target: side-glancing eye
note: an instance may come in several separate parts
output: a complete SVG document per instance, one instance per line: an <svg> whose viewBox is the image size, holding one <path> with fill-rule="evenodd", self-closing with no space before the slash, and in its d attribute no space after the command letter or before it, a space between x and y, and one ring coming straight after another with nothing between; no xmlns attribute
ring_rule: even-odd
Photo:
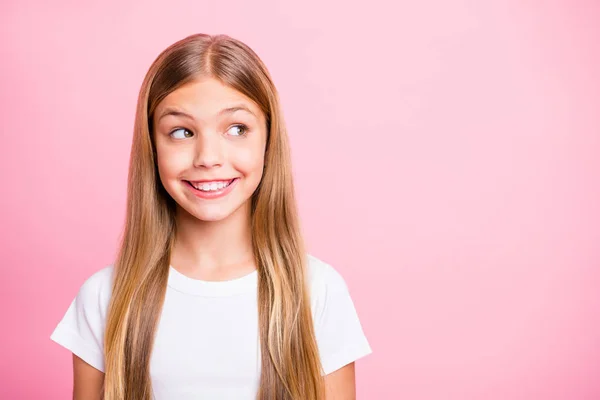
<svg viewBox="0 0 600 400"><path fill-rule="evenodd" d="M237 125L233 125L228 131L229 132L233 132L232 135L235 136L243 136L247 133L248 129L247 126L246 126L242 124L235 124Z"/></svg>
<svg viewBox="0 0 600 400"><path fill-rule="evenodd" d="M176 137L173 135L177 132L187 132L191 134L191 133L188 129L184 128L178 128L174 130L168 135L177 139L183 139L190 136L185 136L185 133L184 133L184 137Z"/></svg>

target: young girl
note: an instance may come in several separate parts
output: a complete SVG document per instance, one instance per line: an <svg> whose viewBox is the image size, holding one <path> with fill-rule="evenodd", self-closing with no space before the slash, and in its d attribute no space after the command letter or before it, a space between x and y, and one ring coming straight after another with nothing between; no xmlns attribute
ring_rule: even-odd
<svg viewBox="0 0 600 400"><path fill-rule="evenodd" d="M266 67L248 46L225 35L213 36L197 33L174 44L161 53L147 72L139 94L129 169L126 221L117 260L88 277L50 338L74 353L74 399L139 400L233 399L292 400L355 399L354 361L371 353L344 280L333 267L305 252L297 215L287 137L277 93Z"/></svg>

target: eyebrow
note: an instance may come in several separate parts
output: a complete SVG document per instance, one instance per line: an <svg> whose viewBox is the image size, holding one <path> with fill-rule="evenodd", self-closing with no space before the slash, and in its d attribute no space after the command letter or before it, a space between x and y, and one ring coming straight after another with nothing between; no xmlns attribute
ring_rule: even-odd
<svg viewBox="0 0 600 400"><path fill-rule="evenodd" d="M182 117L192 120L196 119L193 116L175 107L167 106L160 115L157 121L159 121L164 117L169 116ZM226 114L231 114L238 111L245 111L251 114L255 117L258 118L255 113L250 110L249 108L242 104L229 107L223 109L218 112L217 115L219 117Z"/></svg>

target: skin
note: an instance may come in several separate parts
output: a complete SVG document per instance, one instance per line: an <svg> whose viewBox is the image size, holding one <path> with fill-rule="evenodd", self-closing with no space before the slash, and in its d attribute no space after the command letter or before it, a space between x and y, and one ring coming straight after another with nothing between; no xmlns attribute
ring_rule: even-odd
<svg viewBox="0 0 600 400"><path fill-rule="evenodd" d="M95 368L74 354L73 355L73 375L74 379L73 396L73 400L100 400L102 393L102 386L105 374L101 371Z"/></svg>
<svg viewBox="0 0 600 400"><path fill-rule="evenodd" d="M214 281L235 279L256 270L252 254L250 226L250 199L262 179L267 134L265 116L257 105L248 97L212 78L201 78L178 88L162 100L154 114L154 135L157 152L157 163L160 179L166 190L177 203L176 220L178 231L171 257L171 266L191 278ZM74 399L99 400L104 374L74 355ZM325 376L326 400L355 400L355 368L353 362ZM196 197L184 181L211 180L225 180L239 178L231 192L225 197L209 200Z"/></svg>
<svg viewBox="0 0 600 400"><path fill-rule="evenodd" d="M325 387L326 391L325 396L326 400L356 400L355 371L355 363L353 362L325 376Z"/></svg>
<svg viewBox="0 0 600 400"><path fill-rule="evenodd" d="M267 134L265 117L258 106L246 96L212 78L205 78L190 83L169 94L158 106L154 115L155 137L158 169L162 184L177 204L176 221L178 229L171 261L174 268L192 278L208 280L227 280L237 278L252 272L256 267L253 262L250 227L250 199L262 179ZM195 196L185 181L210 180L227 180L232 178L239 178L232 190L227 196L216 199L203 199ZM180 115L172 115L174 110Z"/></svg>

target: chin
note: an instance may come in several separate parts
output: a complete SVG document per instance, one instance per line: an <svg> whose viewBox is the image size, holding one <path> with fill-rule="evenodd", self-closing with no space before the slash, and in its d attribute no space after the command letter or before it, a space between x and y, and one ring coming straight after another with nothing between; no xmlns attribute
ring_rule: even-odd
<svg viewBox="0 0 600 400"><path fill-rule="evenodd" d="M199 205L189 204L185 209L189 215L198 220L206 222L216 222L225 220L243 211L244 207L244 204L238 206L234 206L230 204L223 204Z"/></svg>
<svg viewBox="0 0 600 400"><path fill-rule="evenodd" d="M226 209L223 207L195 207L187 208L186 206L186 212L192 217L198 220L206 222L215 222L227 219L229 217L233 214L233 210Z"/></svg>
<svg viewBox="0 0 600 400"><path fill-rule="evenodd" d="M229 199L211 200L203 200L195 199L191 200L188 196L178 193L174 193L180 196L173 197L178 205L178 208L189 216L200 221L207 222L215 222L222 221L244 211L245 206L249 206L251 197L245 200L233 197Z"/></svg>
<svg viewBox="0 0 600 400"><path fill-rule="evenodd" d="M197 212L191 215L195 216L194 217L201 221L206 222L216 222L224 220L228 218L231 214L232 213L217 213L213 212L199 213Z"/></svg>

